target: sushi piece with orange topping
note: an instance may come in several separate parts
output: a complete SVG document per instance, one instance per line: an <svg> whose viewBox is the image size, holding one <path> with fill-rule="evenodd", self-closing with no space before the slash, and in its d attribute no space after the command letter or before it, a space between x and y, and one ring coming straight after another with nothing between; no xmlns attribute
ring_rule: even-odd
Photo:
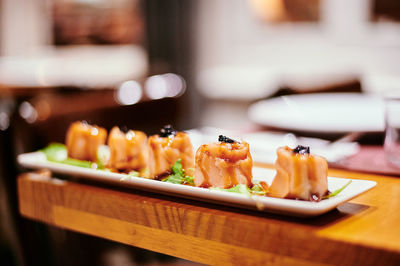
<svg viewBox="0 0 400 266"><path fill-rule="evenodd" d="M252 158L249 151L249 144L245 142L239 142L231 139L224 136L220 135L217 143L205 144L200 146L196 153L195 159L196 163L194 182L195 186L202 187L230 188L239 184L244 184L250 187L252 186Z"/></svg>
<svg viewBox="0 0 400 266"><path fill-rule="evenodd" d="M327 161L322 157L310 154L309 147L299 146L294 149L287 147L282 147L278 148L277 152L276 169L277 173L270 187L269 187L267 195L272 197L319 201L322 197L328 193L327 171L328 167Z"/></svg>
<svg viewBox="0 0 400 266"><path fill-rule="evenodd" d="M179 159L181 159L181 163L187 174L190 175L194 166L193 146L192 145L189 137L185 132L176 132L170 124L161 129L161 134L150 136L148 140L149 152L149 159L148 168L150 177L158 179L159 178L171 174L171 166Z"/></svg>
<svg viewBox="0 0 400 266"><path fill-rule="evenodd" d="M67 131L66 138L66 144L69 157L76 159L90 161L94 162L97 161L97 151L100 145L104 145L107 137L107 131L103 128L99 127L95 125L90 125L84 121L78 121L71 124Z"/></svg>
<svg viewBox="0 0 400 266"><path fill-rule="evenodd" d="M126 171L132 170L139 171L143 170L147 167L148 157L148 153L147 138L146 134L140 131L129 130L125 133L121 131L118 127L114 127L110 132L108 140L108 144L110 151L110 156L108 166L114 169Z"/></svg>

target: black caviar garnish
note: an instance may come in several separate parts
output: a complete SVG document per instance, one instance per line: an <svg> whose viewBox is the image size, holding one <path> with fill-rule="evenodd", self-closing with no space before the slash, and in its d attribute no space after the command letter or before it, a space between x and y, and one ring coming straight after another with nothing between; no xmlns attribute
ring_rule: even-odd
<svg viewBox="0 0 400 266"><path fill-rule="evenodd" d="M177 131L171 126L173 125L166 125L162 128L161 128L160 132L160 136L163 137L175 136L177 133Z"/></svg>
<svg viewBox="0 0 400 266"><path fill-rule="evenodd" d="M219 135L218 141L220 142L229 143L233 143L238 142L234 140L222 135Z"/></svg>
<svg viewBox="0 0 400 266"><path fill-rule="evenodd" d="M120 130L124 133L127 133L129 130L127 126L125 125L121 127L120 126Z"/></svg>
<svg viewBox="0 0 400 266"><path fill-rule="evenodd" d="M293 150L294 153L303 154L310 154L310 148L306 146L299 145L294 149Z"/></svg>

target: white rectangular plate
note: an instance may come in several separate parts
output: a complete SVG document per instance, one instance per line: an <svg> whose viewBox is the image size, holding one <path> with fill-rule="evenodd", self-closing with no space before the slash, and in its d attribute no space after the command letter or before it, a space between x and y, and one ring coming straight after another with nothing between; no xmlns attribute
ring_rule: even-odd
<svg viewBox="0 0 400 266"><path fill-rule="evenodd" d="M288 215L299 216L314 216L322 214L335 208L339 205L351 199L372 188L377 184L373 181L352 179L352 183L336 196L317 202L313 202L298 200L276 198L261 196L248 196L230 192L220 191L169 183L138 177L132 177L126 178L125 174L114 173L110 172L74 166L47 161L45 155L40 152L35 152L18 155L18 163L24 167L36 169L41 168L46 168L56 173L78 176L95 180L110 182L122 185L160 193L204 201L220 204ZM270 185L275 175L275 170L254 167L253 172L254 180L264 180ZM345 185L350 179L332 177L328 177L328 189L333 192Z"/></svg>

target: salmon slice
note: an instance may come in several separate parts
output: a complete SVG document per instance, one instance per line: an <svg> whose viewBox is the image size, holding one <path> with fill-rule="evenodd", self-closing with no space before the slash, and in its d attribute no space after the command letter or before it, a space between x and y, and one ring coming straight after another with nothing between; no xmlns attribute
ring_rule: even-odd
<svg viewBox="0 0 400 266"><path fill-rule="evenodd" d="M328 191L327 175L328 165L324 158L316 155L309 154L309 148L299 146L293 150L286 146L284 147L278 148L277 153L276 167L277 173L268 191L268 196L283 198L292 198L306 200L319 201Z"/></svg>
<svg viewBox="0 0 400 266"><path fill-rule="evenodd" d="M149 175L151 178L155 178L164 174L169 173L172 165L179 159L181 159L181 163L187 174L191 176L194 166L194 161L193 148L189 136L183 132L178 132L168 129L167 132L162 130L161 134L150 136L148 140L149 152L149 160L148 165Z"/></svg>
<svg viewBox="0 0 400 266"><path fill-rule="evenodd" d="M147 138L146 134L140 131L129 130L125 133L121 131L118 127L114 127L111 131L109 135L108 141L108 145L110 149L110 154L109 167L120 170L137 170L139 171L147 167L148 157L148 153Z"/></svg>
<svg viewBox="0 0 400 266"><path fill-rule="evenodd" d="M281 168L277 168L277 175L275 176L279 176L274 179L273 186L271 186L267 189L268 193L268 196L276 197L280 198L284 198L290 193L289 186L290 181L288 173L283 169Z"/></svg>
<svg viewBox="0 0 400 266"><path fill-rule="evenodd" d="M85 122L78 121L71 124L67 131L66 138L66 144L69 157L81 160L93 161L93 162L97 161L97 153L98 147L105 144L106 139L107 135L107 131L103 128L99 127L95 125L90 125Z"/></svg>
<svg viewBox="0 0 400 266"><path fill-rule="evenodd" d="M196 163L194 183L199 187L207 187L230 188L238 184L244 184L252 187L252 159L249 150L249 144L245 142L230 141L226 143L223 138L221 142L201 145L196 153L195 159Z"/></svg>

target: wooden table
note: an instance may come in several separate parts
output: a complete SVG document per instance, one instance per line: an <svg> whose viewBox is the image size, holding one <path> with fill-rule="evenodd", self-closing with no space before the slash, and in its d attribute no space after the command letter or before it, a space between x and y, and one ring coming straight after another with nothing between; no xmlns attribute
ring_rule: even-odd
<svg viewBox="0 0 400 266"><path fill-rule="evenodd" d="M335 210L321 216L307 219L289 217L216 205L106 185L61 180L42 173L26 173L18 177L19 209L23 216L59 227L182 258L206 264L231 265L305 265L322 264L349 265L381 265L400 264L400 179L396 178L332 170L330 176L366 179L379 182L375 188L351 201L340 206Z"/></svg>

